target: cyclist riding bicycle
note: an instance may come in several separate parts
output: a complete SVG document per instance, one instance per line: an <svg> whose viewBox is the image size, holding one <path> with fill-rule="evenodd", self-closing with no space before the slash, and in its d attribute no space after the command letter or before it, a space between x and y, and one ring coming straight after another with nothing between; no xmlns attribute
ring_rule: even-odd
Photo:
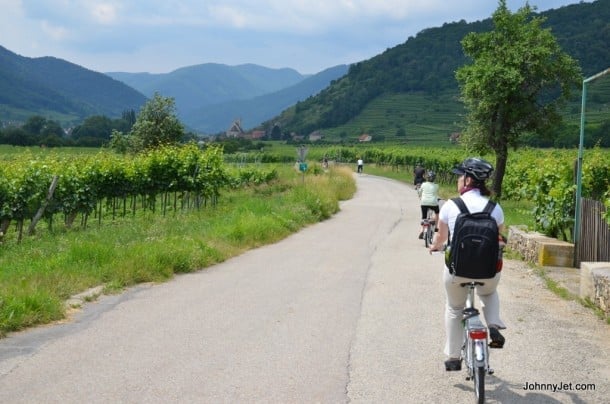
<svg viewBox="0 0 610 404"><path fill-rule="evenodd" d="M424 181L425 169L422 167L420 163L417 163L413 171L414 177L414 184L416 188L417 190Z"/></svg>
<svg viewBox="0 0 610 404"><path fill-rule="evenodd" d="M446 336L446 342L444 352L447 357L445 367L447 371L461 370L461 364L460 353L463 342L462 313L467 297L468 292L467 288L461 287L460 283L468 282L473 279L452 275L445 264L443 278L446 294L445 320ZM473 213L483 211L491 193L487 187L485 181L490 178L494 167L486 161L478 158L468 158L453 170L453 173L458 174L457 189L469 211ZM500 317L499 298L497 288L501 273L497 272L493 278L487 279L476 279L485 284L476 288L477 293L481 302L485 319L489 330L491 340L490 347L495 348L502 348L506 339L497 330L506 328ZM461 209L452 201L448 200L440 210L438 224L438 232L431 247L430 252L442 250L450 234L453 235L454 226ZM497 203L491 215L496 221L500 235L504 229L504 215L501 206Z"/></svg>
<svg viewBox="0 0 610 404"><path fill-rule="evenodd" d="M421 207L421 227L419 235L419 239L422 239L424 230L423 221L427 219L428 210L434 211L434 220L436 220L439 212L439 207L438 203L439 195L439 185L434 182L436 177L435 172L431 170L427 172L425 177L426 181L422 183L418 191Z"/></svg>

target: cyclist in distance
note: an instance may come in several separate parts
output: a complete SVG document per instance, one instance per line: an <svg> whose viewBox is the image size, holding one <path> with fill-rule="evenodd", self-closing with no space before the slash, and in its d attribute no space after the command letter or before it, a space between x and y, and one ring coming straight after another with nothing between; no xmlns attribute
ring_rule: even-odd
<svg viewBox="0 0 610 404"><path fill-rule="evenodd" d="M425 169L422 167L420 163L417 163L413 171L414 177L414 184L416 188L417 190L424 181Z"/></svg>
<svg viewBox="0 0 610 404"><path fill-rule="evenodd" d="M443 279L446 295L445 319L446 341L444 352L447 357L445 367L447 371L461 370L461 364L460 353L463 342L462 311L465 305L468 292L467 288L461 287L460 283L473 281L471 279L452 275L445 264L443 274ZM457 189L463 201L471 213L483 211L491 193L486 184L486 180L490 178L494 167L486 161L478 158L468 158L452 171L459 176L457 180ZM503 348L505 339L498 330L506 328L500 317L500 307L497 289L501 273L497 272L493 278L475 280L484 282L484 286L477 286L476 291L480 299L491 340L490 347L495 348ZM430 252L442 250L445 243L449 243L448 236L453 234L456 219L460 212L459 208L452 200L448 200L440 210L438 224L438 231L430 248ZM504 215L501 206L497 203L491 215L496 221L500 235L504 230Z"/></svg>
<svg viewBox="0 0 610 404"><path fill-rule="evenodd" d="M420 188L418 190L419 198L420 196L422 227L420 228L419 239L423 239L423 229L424 231L423 221L427 219L428 209L433 210L435 214L433 218L435 221L439 212L439 206L438 202L439 196L438 194L439 190L439 185L434 182L436 177L435 172L430 170L426 173L425 182L421 184Z"/></svg>

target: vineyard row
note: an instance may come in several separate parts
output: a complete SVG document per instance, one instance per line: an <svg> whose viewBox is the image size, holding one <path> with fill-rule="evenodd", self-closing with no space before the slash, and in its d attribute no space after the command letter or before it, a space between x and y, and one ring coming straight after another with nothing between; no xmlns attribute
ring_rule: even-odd
<svg viewBox="0 0 610 404"><path fill-rule="evenodd" d="M553 237L570 240L574 222L575 198L576 190L576 167L577 151L566 149L535 149L525 148L510 152L502 187L502 198L506 200L528 200L533 202L535 206L533 213L537 230ZM389 166L401 171L411 172L415 165L419 164L437 173L437 182L449 184L453 182L455 178L451 172L452 168L470 155L461 147L447 144L447 147L430 147L361 145L350 147L338 147L315 146L309 147L308 160L320 161L324 158L341 163L355 164L357 159L362 158L366 164L373 164ZM585 151L583 160L582 181L582 196L604 202L606 207L605 218L610 224L610 154L607 149L594 148ZM295 161L293 155L263 152L240 156L241 162ZM494 156L481 156L494 163Z"/></svg>
<svg viewBox="0 0 610 404"><path fill-rule="evenodd" d="M24 155L7 162L0 169L0 241L13 221L16 225L18 242L22 239L25 222L30 221L26 234L33 234L39 220L45 219L51 227L56 216L63 215L64 225L69 228L80 214L83 227L91 215L100 221L105 213L111 213L113 218L117 215L135 214L137 209L163 212L190 209L217 203L222 188L237 187L247 184L268 182L278 176L274 170L266 171L248 168L231 171L224 166L222 148L209 148L203 151L193 144L181 147L166 147L131 157L126 157L106 152L91 156L41 158Z"/></svg>

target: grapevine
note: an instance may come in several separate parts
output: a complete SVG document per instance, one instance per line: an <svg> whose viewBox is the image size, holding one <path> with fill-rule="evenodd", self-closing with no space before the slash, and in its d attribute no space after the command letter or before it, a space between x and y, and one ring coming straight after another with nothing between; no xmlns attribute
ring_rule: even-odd
<svg viewBox="0 0 610 404"><path fill-rule="evenodd" d="M15 223L17 228L17 240L21 242L25 222L29 220L32 234L35 226L34 216L41 213L48 223L48 228L52 231L57 215L62 216L65 227L71 228L80 215L80 225L85 227L91 214L101 223L103 218L110 216L113 220L130 214L135 215L138 210L160 212L164 215L171 211L176 212L186 209L197 209L218 203L222 188L244 186L272 181L278 176L273 170L267 171L250 168L241 168L237 173L227 169L223 160L222 149L213 147L202 150L194 144L184 146L174 146L155 149L141 155L126 157L103 151L93 156L62 158L56 156L36 157L26 153L15 158L0 168L0 239L6 235L11 223ZM57 177L57 184L49 200L49 189L54 177Z"/></svg>

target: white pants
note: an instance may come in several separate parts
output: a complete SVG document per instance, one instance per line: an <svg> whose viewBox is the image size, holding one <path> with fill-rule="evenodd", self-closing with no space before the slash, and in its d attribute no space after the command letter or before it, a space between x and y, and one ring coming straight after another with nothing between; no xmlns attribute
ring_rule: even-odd
<svg viewBox="0 0 610 404"><path fill-rule="evenodd" d="M443 277L446 293L445 324L446 332L446 343L444 353L450 358L459 358L463 341L462 311L465 305L469 288L460 286L460 283L472 281L472 279L461 277L455 277L449 273L449 270L445 267L443 273ZM501 273L497 273L495 277L490 279L477 279L485 285L476 287L476 293L478 296L483 310L483 314L488 327L493 325L500 329L506 328L500 317L499 309L499 297L496 289L499 282Z"/></svg>

